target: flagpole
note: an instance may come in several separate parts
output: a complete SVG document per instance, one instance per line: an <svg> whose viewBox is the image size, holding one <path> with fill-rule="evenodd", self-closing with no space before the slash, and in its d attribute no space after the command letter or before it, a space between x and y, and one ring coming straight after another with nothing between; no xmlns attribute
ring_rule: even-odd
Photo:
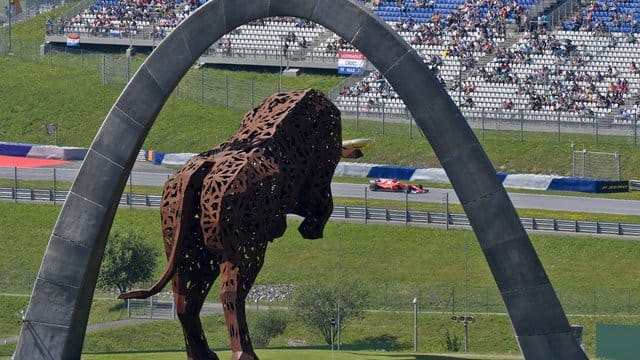
<svg viewBox="0 0 640 360"><path fill-rule="evenodd" d="M12 4L11 0L10 0L8 4L8 54L12 53L11 52L12 42L11 25L12 27Z"/></svg>

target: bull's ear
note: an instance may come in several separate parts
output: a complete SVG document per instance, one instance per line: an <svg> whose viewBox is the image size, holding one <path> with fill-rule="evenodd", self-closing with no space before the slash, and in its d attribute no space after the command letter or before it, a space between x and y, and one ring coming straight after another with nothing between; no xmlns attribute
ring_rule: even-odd
<svg viewBox="0 0 640 360"><path fill-rule="evenodd" d="M363 154L361 150L356 148L347 148L343 147L341 151L341 157L344 158L349 158L354 159L359 158L363 156Z"/></svg>

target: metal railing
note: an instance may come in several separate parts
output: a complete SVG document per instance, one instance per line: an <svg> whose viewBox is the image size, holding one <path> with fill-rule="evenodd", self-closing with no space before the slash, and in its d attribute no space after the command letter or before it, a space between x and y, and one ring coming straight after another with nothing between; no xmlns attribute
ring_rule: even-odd
<svg viewBox="0 0 640 360"><path fill-rule="evenodd" d="M365 223L378 222L422 226L440 225L445 226L470 227L469 221L465 213L458 213L392 209L335 205L331 218L337 220L361 221ZM536 231L565 232L572 233L611 235L640 237L640 224L612 222L589 221L522 217L521 221L525 229ZM19 201L62 203L67 196L68 191L25 188L0 187L0 200L19 202ZM123 193L120 200L120 206L160 208L161 196L157 195Z"/></svg>

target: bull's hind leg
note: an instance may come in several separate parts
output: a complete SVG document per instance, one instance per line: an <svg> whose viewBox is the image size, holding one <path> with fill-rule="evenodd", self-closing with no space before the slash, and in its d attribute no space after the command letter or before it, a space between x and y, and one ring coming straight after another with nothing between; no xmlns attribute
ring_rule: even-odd
<svg viewBox="0 0 640 360"><path fill-rule="evenodd" d="M266 249L266 244L264 245L258 245L251 254L246 254L238 266L229 261L223 262L220 266L222 273L222 281L221 298L232 349L232 360L257 360L258 358L254 352L250 338L246 320L245 305L246 298L262 266Z"/></svg>
<svg viewBox="0 0 640 360"><path fill-rule="evenodd" d="M183 329L188 359L193 360L205 359L210 360L218 360L216 354L210 350L204 333L199 315L209 290L220 272L218 265L205 249L199 248L180 264L177 272L172 281L177 314Z"/></svg>

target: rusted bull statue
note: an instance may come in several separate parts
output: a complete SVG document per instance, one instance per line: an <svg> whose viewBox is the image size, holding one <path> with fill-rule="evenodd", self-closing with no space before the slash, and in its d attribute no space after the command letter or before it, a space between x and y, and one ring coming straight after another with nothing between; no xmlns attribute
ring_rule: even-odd
<svg viewBox="0 0 640 360"><path fill-rule="evenodd" d="M245 299L263 264L267 244L285 233L287 214L297 214L304 218L298 229L303 238L314 239L322 237L324 227L333 210L330 182L342 152L352 156L354 151L342 150L340 111L321 93L313 89L273 95L262 104L244 116L241 127L235 136L219 146L192 158L166 182L160 209L165 250L169 263L163 275L151 288L121 294L118 298L144 298L157 294L171 279L177 313L183 328L188 359L219 359L210 349L204 335L199 314L211 286L221 273L222 277L221 297L232 350L232 360L257 359L252 346L245 317Z"/></svg>

